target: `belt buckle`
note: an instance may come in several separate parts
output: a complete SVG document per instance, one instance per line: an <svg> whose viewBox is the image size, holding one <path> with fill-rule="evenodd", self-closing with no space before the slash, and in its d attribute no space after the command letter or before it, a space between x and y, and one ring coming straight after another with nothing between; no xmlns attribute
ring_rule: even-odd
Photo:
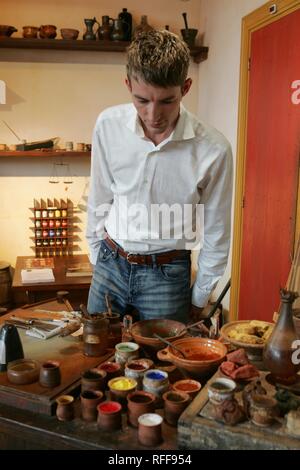
<svg viewBox="0 0 300 470"><path fill-rule="evenodd" d="M126 257L127 262L134 265L138 265L138 263L133 261L130 261L129 257L134 255L134 253L131 253L129 252Z"/></svg>

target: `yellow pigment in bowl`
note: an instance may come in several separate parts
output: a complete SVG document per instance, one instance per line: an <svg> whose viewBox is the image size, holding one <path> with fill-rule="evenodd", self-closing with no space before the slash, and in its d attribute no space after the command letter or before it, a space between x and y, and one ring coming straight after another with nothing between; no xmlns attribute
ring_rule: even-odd
<svg viewBox="0 0 300 470"><path fill-rule="evenodd" d="M121 378L116 380L112 383L110 385L111 388L117 390L128 390L134 387L135 385L135 381L130 379L125 378Z"/></svg>

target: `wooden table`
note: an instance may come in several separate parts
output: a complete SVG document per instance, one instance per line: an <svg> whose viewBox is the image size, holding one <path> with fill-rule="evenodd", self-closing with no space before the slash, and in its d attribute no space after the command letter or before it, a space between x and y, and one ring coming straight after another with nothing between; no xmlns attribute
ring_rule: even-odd
<svg viewBox="0 0 300 470"><path fill-rule="evenodd" d="M54 266L53 271L55 279L55 282L35 284L22 284L21 277L21 270L26 268L26 260L34 258L33 256L21 256L17 257L15 271L12 284L12 288L17 305L23 304L27 302L31 303L55 297L55 293L60 290L66 290L70 292L69 300L70 300L75 309L78 309L79 304L82 303L86 304L91 280L91 276L66 277L66 271L68 264L81 263L87 263L89 260L86 254L63 257L54 257Z"/></svg>
<svg viewBox="0 0 300 470"><path fill-rule="evenodd" d="M300 450L300 438L291 436L287 433L285 419L281 418L269 427L261 428L249 421L242 422L234 426L227 425L212 418L211 411L211 405L208 399L208 385L219 376L219 372L215 372L217 373L210 379L191 404L183 413L180 418L178 425L178 444L181 449L222 450L295 450ZM271 396L275 393L275 388L266 381L267 372L260 371L260 379L263 385ZM241 405L242 403L242 389L234 395Z"/></svg>

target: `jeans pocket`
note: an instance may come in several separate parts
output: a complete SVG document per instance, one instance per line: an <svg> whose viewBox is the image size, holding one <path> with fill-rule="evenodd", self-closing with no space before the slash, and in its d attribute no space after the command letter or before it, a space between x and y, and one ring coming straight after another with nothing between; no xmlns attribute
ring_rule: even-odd
<svg viewBox="0 0 300 470"><path fill-rule="evenodd" d="M186 280L186 278L189 278L190 274L190 261L188 260L186 261L178 261L173 263L160 265L159 267L159 271L162 277L166 280L174 281L181 280Z"/></svg>
<svg viewBox="0 0 300 470"><path fill-rule="evenodd" d="M105 242L106 241L102 240L101 243L98 256L97 262L104 262L108 260L113 256L114 252Z"/></svg>

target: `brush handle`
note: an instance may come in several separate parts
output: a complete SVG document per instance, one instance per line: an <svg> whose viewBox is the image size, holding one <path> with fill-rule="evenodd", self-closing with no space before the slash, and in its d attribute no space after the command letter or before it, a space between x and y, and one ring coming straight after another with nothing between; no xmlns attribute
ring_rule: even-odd
<svg viewBox="0 0 300 470"><path fill-rule="evenodd" d="M182 13L183 19L184 17L185 28L188 29L190 28L188 28L187 17L187 13Z"/></svg>

